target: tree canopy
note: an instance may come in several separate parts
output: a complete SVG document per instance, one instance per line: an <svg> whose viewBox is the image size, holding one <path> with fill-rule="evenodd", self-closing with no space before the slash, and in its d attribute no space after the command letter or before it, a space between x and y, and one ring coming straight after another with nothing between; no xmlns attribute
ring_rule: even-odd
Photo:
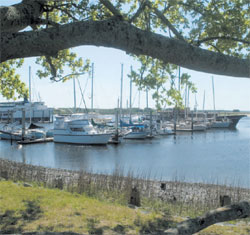
<svg viewBox="0 0 250 235"><path fill-rule="evenodd" d="M83 73L90 69L89 60L80 58L69 49L77 46L88 45L110 47L122 50L136 59L141 65L139 69L131 71L130 75L135 83L142 89L153 89L157 91L154 97L168 103L180 103L181 95L174 82L176 71L179 66L193 70L222 75L237 77L250 77L249 49L250 41L250 25L249 0L159 0L155 1L145 0L60 0L56 1L44 0L25 0L12 6L0 6L1 43L0 60L1 64L0 79L0 93L8 98L14 97L15 92L22 95L28 92L15 73L15 68L22 65L23 58L32 57L37 57L37 63L43 67L37 73L40 78L49 77L55 81L63 81ZM188 74L182 74L181 81L181 87L187 86L190 90L195 92L194 85L190 82ZM65 66L72 68L71 73L65 76L64 71ZM168 81L170 88L166 89L163 85ZM5 84L13 84L7 89Z"/></svg>

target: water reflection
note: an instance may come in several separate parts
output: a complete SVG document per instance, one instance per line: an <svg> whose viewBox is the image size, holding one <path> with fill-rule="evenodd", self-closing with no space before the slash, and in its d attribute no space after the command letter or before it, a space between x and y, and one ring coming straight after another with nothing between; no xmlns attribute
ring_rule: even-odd
<svg viewBox="0 0 250 235"><path fill-rule="evenodd" d="M91 170L95 160L100 159L101 159L102 152L103 153L108 150L108 146L89 146L73 145L57 144L53 144L53 153L56 167L61 168L76 170L82 169L87 170Z"/></svg>

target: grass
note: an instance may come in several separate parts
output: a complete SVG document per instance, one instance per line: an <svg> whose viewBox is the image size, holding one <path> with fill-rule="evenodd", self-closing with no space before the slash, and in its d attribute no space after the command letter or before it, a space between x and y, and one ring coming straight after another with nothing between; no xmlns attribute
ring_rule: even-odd
<svg viewBox="0 0 250 235"><path fill-rule="evenodd" d="M105 200L105 197L101 200L82 194L68 192L57 189L52 189L41 187L35 184L31 187L24 187L22 182L16 183L9 181L0 181L0 233L15 233L38 232L66 232L90 234L158 234L168 228L185 219L182 213L180 216L180 205L175 205L147 199L142 199L142 208L130 208L116 200ZM236 224L217 225L211 226L198 234L249 234L250 229L250 225L242 221L240 227ZM192 213L186 215L193 216L194 212Z"/></svg>
<svg viewBox="0 0 250 235"><path fill-rule="evenodd" d="M0 219L0 231L4 233L29 232L68 232L96 234L110 234L120 232L127 232L133 234L137 234L142 228L150 224L149 222L156 223L162 218L162 215L153 211L146 213L139 209L132 209L128 207L108 202L101 201L82 195L67 192L56 189L49 189L36 186L32 187L25 187L9 181L2 181L0 184Z"/></svg>

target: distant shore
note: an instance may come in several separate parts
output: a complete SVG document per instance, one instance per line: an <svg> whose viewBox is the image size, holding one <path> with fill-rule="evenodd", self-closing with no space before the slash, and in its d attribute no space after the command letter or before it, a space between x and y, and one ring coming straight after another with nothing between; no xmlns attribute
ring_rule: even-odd
<svg viewBox="0 0 250 235"><path fill-rule="evenodd" d="M222 115L245 115L250 116L250 111L243 110L245 111L237 110L198 110L198 112L215 112ZM150 111L151 110L155 112L157 112L155 109L147 108L142 109L138 108L132 108L132 110L124 108L123 110L123 114L130 114L131 111L132 115L135 115L143 113L149 113ZM73 107L71 108L62 107L60 108L55 108L54 110L54 114L61 115L71 114L74 112L74 108ZM115 115L117 109L116 108L108 109L104 109L98 108L100 109L95 109L90 112L93 112L105 115ZM77 111L79 113L85 113L86 111L86 109L82 108L78 108Z"/></svg>

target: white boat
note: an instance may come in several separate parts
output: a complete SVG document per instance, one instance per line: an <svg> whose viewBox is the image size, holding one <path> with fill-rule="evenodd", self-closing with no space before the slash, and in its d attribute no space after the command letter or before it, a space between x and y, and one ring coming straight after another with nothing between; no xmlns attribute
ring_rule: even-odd
<svg viewBox="0 0 250 235"><path fill-rule="evenodd" d="M42 130L25 130L24 138L22 135L22 131L20 128L19 130L15 130L9 131L0 130L0 139L7 140L15 140L30 139L41 139L46 137L46 135L44 131Z"/></svg>
<svg viewBox="0 0 250 235"><path fill-rule="evenodd" d="M9 132L1 131L0 134L0 139L3 140L16 140L14 141L22 140L22 136L20 132Z"/></svg>
<svg viewBox="0 0 250 235"><path fill-rule="evenodd" d="M155 132L159 135L170 135L174 134L174 133L173 129L169 127L164 127L166 128L157 129L157 132Z"/></svg>
<svg viewBox="0 0 250 235"><path fill-rule="evenodd" d="M155 131L157 135L171 135L175 133L173 130L173 128L172 124L168 122L162 123L162 122L161 120L159 124L158 122L155 126Z"/></svg>
<svg viewBox="0 0 250 235"><path fill-rule="evenodd" d="M207 129L207 125L204 123L193 123L193 127L192 128L192 123L188 122L184 123L179 123L177 126L176 131L185 132L189 132L204 131Z"/></svg>
<svg viewBox="0 0 250 235"><path fill-rule="evenodd" d="M54 130L52 129L50 129L46 131L46 137L49 138L50 138L54 136Z"/></svg>
<svg viewBox="0 0 250 235"><path fill-rule="evenodd" d="M129 132L125 135L124 136L123 138L126 139L146 139L149 133L146 129L145 131L145 128L136 126L135 127L131 127Z"/></svg>
<svg viewBox="0 0 250 235"><path fill-rule="evenodd" d="M196 123L194 124L193 125L193 131L204 131L208 128L207 127L205 123L204 124L202 123Z"/></svg>
<svg viewBox="0 0 250 235"><path fill-rule="evenodd" d="M54 125L54 129L53 133L54 137L54 142L57 143L67 143L76 144L97 145L103 145L107 144L111 137L111 133L107 133L99 131L98 129L94 128L90 121L87 119L81 119L71 120L64 117L57 117L55 122Z"/></svg>
<svg viewBox="0 0 250 235"><path fill-rule="evenodd" d="M36 129L37 130L32 129L34 130L27 130L26 135L27 138L34 139L39 139L44 138L46 137L46 133L45 131Z"/></svg>

